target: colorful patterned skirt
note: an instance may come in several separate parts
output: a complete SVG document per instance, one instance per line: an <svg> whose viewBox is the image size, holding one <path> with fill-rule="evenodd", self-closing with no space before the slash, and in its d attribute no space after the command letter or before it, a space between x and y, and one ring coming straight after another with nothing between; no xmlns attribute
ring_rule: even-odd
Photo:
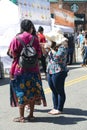
<svg viewBox="0 0 87 130"><path fill-rule="evenodd" d="M37 104L38 102L40 103L36 105L40 105L41 100L42 101L44 106L46 106L46 100L45 95L43 90L42 85L41 77L39 73L31 73L25 74L27 73L23 74L19 76L15 76L14 80L11 80L10 83L10 102L11 106L25 105L23 104L27 105L29 102L30 101L34 99Z"/></svg>

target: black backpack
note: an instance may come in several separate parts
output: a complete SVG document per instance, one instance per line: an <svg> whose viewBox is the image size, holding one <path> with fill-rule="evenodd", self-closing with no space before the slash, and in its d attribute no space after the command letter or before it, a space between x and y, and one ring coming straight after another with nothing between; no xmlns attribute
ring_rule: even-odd
<svg viewBox="0 0 87 130"><path fill-rule="evenodd" d="M17 36L17 38L16 36L17 40L19 40L23 47L19 57L19 66L26 69L30 68L35 67L38 61L38 58L37 53L35 49L32 45L33 41L34 41L34 37L32 37L31 41L26 45L21 39L21 38Z"/></svg>

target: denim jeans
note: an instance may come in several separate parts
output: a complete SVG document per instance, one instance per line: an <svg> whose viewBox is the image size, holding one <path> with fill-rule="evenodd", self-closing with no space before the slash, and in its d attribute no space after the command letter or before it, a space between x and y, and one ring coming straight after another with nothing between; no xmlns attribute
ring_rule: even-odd
<svg viewBox="0 0 87 130"><path fill-rule="evenodd" d="M84 54L83 59L83 64L86 64L87 56L87 54Z"/></svg>
<svg viewBox="0 0 87 130"><path fill-rule="evenodd" d="M66 62L71 65L73 62L73 57L74 49L72 48L73 49L69 49L67 56L67 61Z"/></svg>
<svg viewBox="0 0 87 130"><path fill-rule="evenodd" d="M63 111L63 109L66 97L64 87L65 79L67 75L67 72L63 71L64 72L60 72L55 74L47 74L48 83L52 91L52 97L54 109L56 109L60 111Z"/></svg>
<svg viewBox="0 0 87 130"><path fill-rule="evenodd" d="M42 67L43 67L43 72L46 73L46 57L42 55L40 59Z"/></svg>

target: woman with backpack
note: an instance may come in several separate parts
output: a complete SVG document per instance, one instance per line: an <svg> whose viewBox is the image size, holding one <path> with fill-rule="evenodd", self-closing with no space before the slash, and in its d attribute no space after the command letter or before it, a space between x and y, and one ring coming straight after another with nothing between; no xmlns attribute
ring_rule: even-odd
<svg viewBox="0 0 87 130"><path fill-rule="evenodd" d="M23 20L22 20L20 25L21 29L21 33L20 33L15 37L13 39L11 42L8 51L9 49L9 54L13 59L13 60L10 71L10 84L11 88L14 92L15 94L17 104L18 102L19 112L20 117L16 118L15 117L13 121L18 122L26 122L24 121L29 120L34 119L34 118L33 114L34 110L35 101L40 100L44 101L43 102L43 105L46 106L46 101L44 93L42 86L42 83L40 73L39 65L38 60L36 66L29 68L23 68L19 66L19 60L20 54L22 50L23 47L19 40L16 38L18 36L27 46L31 40L33 36L32 33L33 33L33 29L35 29L34 25L33 25L32 21L28 20L29 19L25 19ZM37 53L38 57L38 59L41 55L41 48L39 44L38 38L37 38L34 33L34 40L32 45L35 49ZM26 105L28 105L29 103L30 108L30 112L28 116L28 117L25 118L24 115L24 110Z"/></svg>

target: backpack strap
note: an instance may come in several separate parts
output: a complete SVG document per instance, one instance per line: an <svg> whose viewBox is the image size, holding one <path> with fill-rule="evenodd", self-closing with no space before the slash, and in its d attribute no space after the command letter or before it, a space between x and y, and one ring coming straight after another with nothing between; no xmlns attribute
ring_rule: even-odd
<svg viewBox="0 0 87 130"><path fill-rule="evenodd" d="M23 47L26 47L26 45L21 38L17 36L16 39L21 43ZM31 40L28 44L30 45L28 46L32 46L34 39L34 35Z"/></svg>
<svg viewBox="0 0 87 130"><path fill-rule="evenodd" d="M23 41L20 37L17 36L16 39L21 43L23 47L26 47L25 43Z"/></svg>
<svg viewBox="0 0 87 130"><path fill-rule="evenodd" d="M31 40L28 44L31 46L32 46L34 39L34 35Z"/></svg>

